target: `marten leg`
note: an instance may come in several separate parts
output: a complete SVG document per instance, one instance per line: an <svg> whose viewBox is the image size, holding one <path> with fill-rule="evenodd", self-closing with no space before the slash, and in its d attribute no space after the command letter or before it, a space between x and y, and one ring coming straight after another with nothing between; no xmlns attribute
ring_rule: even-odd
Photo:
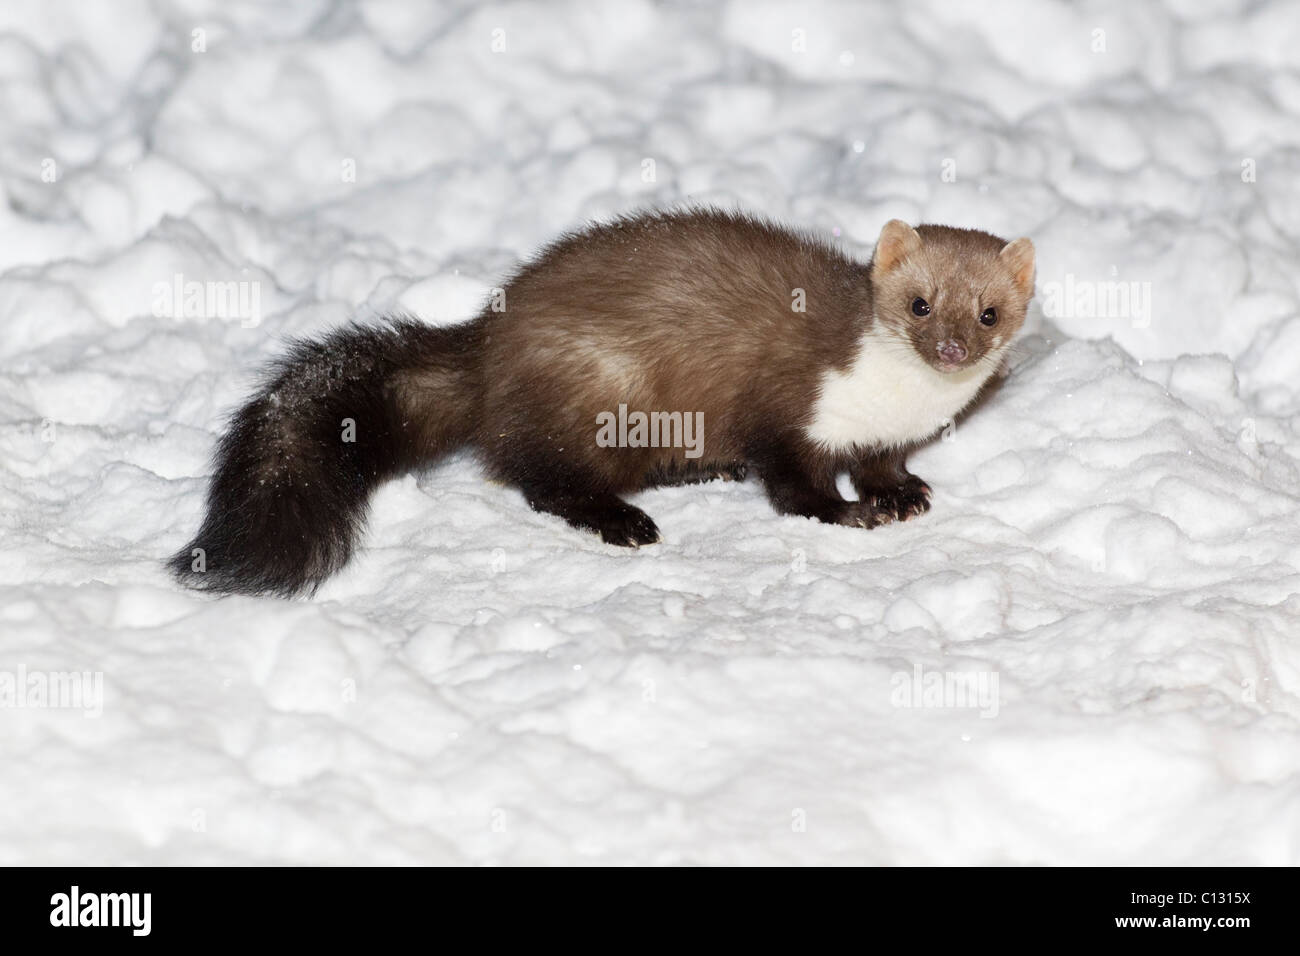
<svg viewBox="0 0 1300 956"><path fill-rule="evenodd" d="M596 532L607 543L631 548L660 541L660 532L652 519L645 512L621 499L617 493L635 490L638 486L632 460L615 455L602 458L583 457L593 450L583 446L584 436L560 434L542 422L506 417L482 427L491 438L479 445L480 456L493 478L521 490L532 509L561 517L575 528Z"/></svg>
<svg viewBox="0 0 1300 956"><path fill-rule="evenodd" d="M865 454L850 469L850 479L862 502L870 502L876 510L888 514L897 520L907 520L929 510L931 490L925 482L907 471L905 464L906 452L902 450L891 450Z"/></svg>
<svg viewBox="0 0 1300 956"><path fill-rule="evenodd" d="M778 513L814 518L825 523L871 528L892 520L892 515L878 512L869 501L849 502L842 499L834 487L833 476L813 476L800 464L808 458L794 449L779 443L751 450L750 460L764 486L769 499Z"/></svg>
<svg viewBox="0 0 1300 956"><path fill-rule="evenodd" d="M620 546L635 547L660 541L660 533L653 520L642 510L624 501L615 494L593 489L583 490L572 481L566 481L562 487L548 484L531 483L522 488L528 502L535 510L559 516L576 528L597 532L606 543Z"/></svg>

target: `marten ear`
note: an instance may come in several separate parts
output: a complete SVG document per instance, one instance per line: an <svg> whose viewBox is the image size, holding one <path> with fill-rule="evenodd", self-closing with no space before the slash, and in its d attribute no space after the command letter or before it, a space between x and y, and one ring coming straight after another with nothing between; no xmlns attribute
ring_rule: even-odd
<svg viewBox="0 0 1300 956"><path fill-rule="evenodd" d="M892 270L905 258L920 249L922 241L916 230L902 220L894 219L886 223L881 232L875 249L872 261L874 274L881 274Z"/></svg>
<svg viewBox="0 0 1300 956"><path fill-rule="evenodd" d="M1005 244L998 257L1010 272L1019 291L1027 297L1033 296L1035 269L1035 250L1030 239L1022 237Z"/></svg>

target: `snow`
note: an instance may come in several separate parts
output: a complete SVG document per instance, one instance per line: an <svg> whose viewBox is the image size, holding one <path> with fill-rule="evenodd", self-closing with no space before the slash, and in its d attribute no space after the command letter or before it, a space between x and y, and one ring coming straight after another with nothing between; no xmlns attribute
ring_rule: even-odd
<svg viewBox="0 0 1300 956"><path fill-rule="evenodd" d="M0 863L1300 863L1300 287L1294 258L1300 235L1300 12L1287 2L826 2L447 4L368 2L84 4L13 0L0 11L0 158L8 201L0 207L0 640ZM401 309L441 323L467 317L516 259L589 218L682 199L742 206L830 237L864 257L885 220L941 221L1035 240L1039 294L1010 373L995 394L911 462L936 493L929 515L867 532L774 515L753 482L657 490L638 497L666 540L639 552L617 551L533 511L462 458L380 490L360 555L312 601L206 597L177 589L160 563L197 528L212 447L224 420L286 338ZM102 706L42 707L23 675L102 674ZM158 301L176 281L257 291L256 315Z"/></svg>

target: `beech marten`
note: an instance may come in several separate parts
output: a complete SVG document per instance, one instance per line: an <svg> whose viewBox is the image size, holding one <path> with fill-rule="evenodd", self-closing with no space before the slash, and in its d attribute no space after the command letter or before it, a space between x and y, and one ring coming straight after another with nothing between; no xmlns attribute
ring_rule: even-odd
<svg viewBox="0 0 1300 956"><path fill-rule="evenodd" d="M1005 241L982 231L891 221L884 226L869 264L855 262L827 243L746 215L711 209L630 216L562 237L517 271L475 319L450 327L430 327L406 318L338 329L318 340L295 342L251 400L236 413L216 452L205 521L193 541L170 561L184 583L215 591L293 595L314 589L349 559L375 485L462 448L472 449L493 478L519 488L532 507L599 534L609 544L636 547L660 540L655 522L623 496L657 485L756 475L776 511L864 529L927 512L931 489L904 467L907 453L968 405L999 366L1034 293L1034 249L1028 238ZM845 501L836 490L837 474L847 471L860 500ZM648 441L643 423L655 414L668 440ZM699 425L691 443L674 440L684 418Z"/></svg>

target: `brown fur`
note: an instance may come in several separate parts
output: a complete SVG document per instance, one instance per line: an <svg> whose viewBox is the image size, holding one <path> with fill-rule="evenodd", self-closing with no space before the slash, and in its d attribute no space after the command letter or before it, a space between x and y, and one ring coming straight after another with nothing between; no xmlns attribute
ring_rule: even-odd
<svg viewBox="0 0 1300 956"><path fill-rule="evenodd" d="M562 240L521 271L506 287L506 311L485 314L484 401L477 444L500 479L523 482L519 463L536 455L552 466L598 476L601 489L619 493L641 487L649 473L692 468L681 448L599 448L595 443L596 415L625 403L630 409L703 411L706 443L702 461L737 462L747 459L757 427L766 422L797 430L809 412L821 372L851 359L853 341L869 318L867 270L828 246L750 218L712 212L617 221ZM791 311L792 289L806 291L807 313Z"/></svg>

